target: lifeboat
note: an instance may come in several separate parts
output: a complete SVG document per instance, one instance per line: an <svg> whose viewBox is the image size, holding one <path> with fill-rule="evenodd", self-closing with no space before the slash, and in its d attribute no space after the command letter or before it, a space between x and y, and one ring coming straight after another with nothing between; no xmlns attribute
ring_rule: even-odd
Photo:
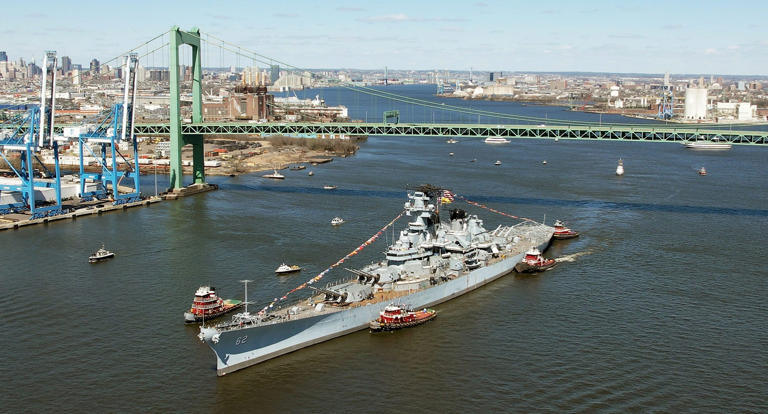
<svg viewBox="0 0 768 414"><path fill-rule="evenodd" d="M369 327L371 332L389 331L416 326L424 323L435 318L438 313L432 309L424 309L417 311L411 311L396 305L390 304L381 311L379 318L369 323Z"/></svg>
<svg viewBox="0 0 768 414"><path fill-rule="evenodd" d="M195 293L193 303L189 311L184 312L185 323L194 323L203 321L206 319L212 319L233 311L243 306L243 302L232 299L223 300L217 295L214 287L210 286L201 286Z"/></svg>
<svg viewBox="0 0 768 414"><path fill-rule="evenodd" d="M542 256L538 248L534 247L527 251L522 261L515 266L515 270L522 273L528 273L544 271L551 269L556 265L556 261L553 259L547 259Z"/></svg>
<svg viewBox="0 0 768 414"><path fill-rule="evenodd" d="M555 230L553 234L553 238L560 240L574 238L579 236L579 233L572 230L572 229L565 227L562 221L556 220L554 224Z"/></svg>

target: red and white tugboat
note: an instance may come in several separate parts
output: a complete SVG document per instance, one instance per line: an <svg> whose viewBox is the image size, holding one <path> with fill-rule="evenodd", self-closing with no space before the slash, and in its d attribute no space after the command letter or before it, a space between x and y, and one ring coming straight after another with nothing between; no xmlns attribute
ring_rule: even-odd
<svg viewBox="0 0 768 414"><path fill-rule="evenodd" d="M438 313L432 309L425 309L418 311L410 311L400 306L390 304L381 311L379 318L369 323L370 331L374 332L389 331L419 325L435 318Z"/></svg>
<svg viewBox="0 0 768 414"><path fill-rule="evenodd" d="M535 272L545 271L550 269L556 265L556 261L553 259L547 259L542 256L538 248L534 247L527 251L522 261L515 266L515 270L518 272L526 272L530 273Z"/></svg>
<svg viewBox="0 0 768 414"><path fill-rule="evenodd" d="M244 305L242 301L231 299L223 300L217 296L214 286L202 286L196 291L192 306L189 311L184 312L185 323L194 323L218 317L238 309Z"/></svg>
<svg viewBox="0 0 768 414"><path fill-rule="evenodd" d="M555 229L553 234L553 238L558 240L574 238L579 236L579 233L572 230L572 229L565 227L563 222L557 219L554 224Z"/></svg>

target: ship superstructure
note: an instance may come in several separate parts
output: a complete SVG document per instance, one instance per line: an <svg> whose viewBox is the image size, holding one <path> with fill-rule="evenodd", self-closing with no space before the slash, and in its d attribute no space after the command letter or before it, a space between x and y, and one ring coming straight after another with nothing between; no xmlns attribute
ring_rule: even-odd
<svg viewBox="0 0 768 414"><path fill-rule="evenodd" d="M512 271L527 250L533 247L544 249L548 247L554 228L528 220L511 226L500 225L492 231L485 229L483 220L460 209L450 209L448 220L441 223L439 208L440 190L426 186L409 194L403 209L412 219L386 251L384 259L358 269L348 269L355 277L323 288L310 286L314 293L308 298L255 314L246 312L235 315L231 322L215 326L201 327L199 338L211 347L217 357L217 374L222 375L307 346L365 328L388 304L399 303L418 308L435 305L472 290Z"/></svg>

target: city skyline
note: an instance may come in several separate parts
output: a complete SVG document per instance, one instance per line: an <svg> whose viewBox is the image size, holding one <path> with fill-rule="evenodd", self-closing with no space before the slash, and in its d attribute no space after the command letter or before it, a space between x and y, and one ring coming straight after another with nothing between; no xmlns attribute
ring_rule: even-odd
<svg viewBox="0 0 768 414"><path fill-rule="evenodd" d="M40 61L44 50L57 50L59 56L71 56L73 64L87 65L93 58L106 61L176 25L184 28L199 27L202 31L296 66L306 68L398 69L557 72L670 73L741 75L765 75L768 58L762 51L768 44L768 30L759 23L768 10L768 6L754 1L730 2L728 8L686 1L668 5L658 2L627 2L617 5L604 1L573 5L566 2L551 2L544 5L514 4L493 1L408 3L400 1L390 2L384 10L371 3L340 2L317 4L302 1L262 6L257 10L247 2L231 2L225 5L200 2L139 3L130 10L111 4L87 1L76 7L57 2L44 1L40 12L31 12L17 3L4 6L7 15L16 16L2 30L5 40L0 49L8 53L9 60ZM228 54L222 58L211 57L205 66L249 66ZM43 27L34 33L24 33L28 27ZM127 28L122 33L114 28L123 22Z"/></svg>

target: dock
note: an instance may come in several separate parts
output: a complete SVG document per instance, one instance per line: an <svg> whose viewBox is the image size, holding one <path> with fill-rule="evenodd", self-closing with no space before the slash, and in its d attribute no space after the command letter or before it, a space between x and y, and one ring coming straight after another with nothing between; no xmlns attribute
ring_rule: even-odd
<svg viewBox="0 0 768 414"><path fill-rule="evenodd" d="M193 184L193 185L162 194L137 201L115 205L111 200L95 200L86 202L74 201L70 201L63 203L63 207L71 211L65 213L47 217L35 219L30 219L31 215L26 213L12 213L4 215L0 215L0 231L7 230L14 230L24 227L33 225L44 224L66 220L75 220L80 217L94 215L99 215L110 212L121 211L136 207L146 207L164 200L172 200L218 189L218 186L214 184Z"/></svg>

